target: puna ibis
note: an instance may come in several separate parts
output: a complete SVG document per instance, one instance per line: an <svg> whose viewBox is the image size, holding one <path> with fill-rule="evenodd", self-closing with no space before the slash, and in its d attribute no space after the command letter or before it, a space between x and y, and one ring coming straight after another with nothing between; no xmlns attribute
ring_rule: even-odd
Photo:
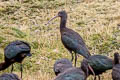
<svg viewBox="0 0 120 80"><path fill-rule="evenodd" d="M112 79L115 80L120 80L120 58L119 53L115 52L117 53L114 53L114 65L112 71Z"/></svg>
<svg viewBox="0 0 120 80"><path fill-rule="evenodd" d="M94 80L96 80L96 76L98 76L99 79L100 80L100 76L99 75L106 71L107 70L109 70L113 68L113 60L105 56L101 55L92 55L94 56L90 56L88 59L84 59L81 63L81 69L85 72L88 77L90 74L93 75L93 71L92 73L88 65L89 64L93 70L95 74Z"/></svg>
<svg viewBox="0 0 120 80"><path fill-rule="evenodd" d="M67 15L66 11L62 11L58 12L58 14L50 20L49 20L47 24L51 23L49 22L58 17L60 17L61 21L60 19L60 28L61 40L65 48L70 52L72 57L71 61L73 61L74 57L72 52L74 52L75 54L75 67L76 65L77 57L76 53L77 53L81 55L86 58L89 58L90 57L90 53L84 41L80 35L78 33L71 29L66 27L67 19Z"/></svg>
<svg viewBox="0 0 120 80"><path fill-rule="evenodd" d="M23 72L22 66L22 62L25 57L30 56L31 56L31 52L30 54L31 49L30 45L26 42L19 40L15 40L17 41L14 41L8 44L4 50L4 54L5 60L3 63L0 63L0 70L3 70L7 68L11 65L12 65L12 68L11 73L13 70L13 63L17 62L21 64L21 79L22 77L22 70Z"/></svg>

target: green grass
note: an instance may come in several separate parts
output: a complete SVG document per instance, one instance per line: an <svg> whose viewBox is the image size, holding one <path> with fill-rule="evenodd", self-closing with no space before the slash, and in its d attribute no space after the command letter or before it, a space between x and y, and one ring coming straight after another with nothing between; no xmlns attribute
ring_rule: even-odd
<svg viewBox="0 0 120 80"><path fill-rule="evenodd" d="M112 58L113 58L113 53L117 51L118 52L120 52L120 28L118 28L117 24L120 24L120 11L119 6L120 8L120 2L116 0L104 0L106 1L98 0L91 0L91 2L88 1L90 0L86 0L82 2L77 2L77 0L23 0L23 2L18 2L17 0L13 1L9 0L11 1L6 1L0 2L0 62L4 62L4 51L3 51L6 45L10 42L17 39L22 40L29 42L32 48L32 52L33 54L31 58L26 58L23 63L24 65L24 72L23 79L26 80L51 80L54 78L53 67L55 60L62 58L66 58L71 59L71 57L69 53L64 47L61 42L59 28L60 19L55 19L50 25L46 26L45 23L54 16L61 10L66 10L68 13L68 17L67 26L72 29L79 33L82 36L86 43L92 55L93 54L99 54L106 55ZM110 80L111 76L109 75L111 74L109 70L108 72L102 75L103 80ZM20 75L19 64L15 64L15 68L14 72L19 75ZM78 61L77 66L80 66L80 62L83 58L80 56ZM10 72L11 67L10 67L4 71L0 72L1 73L6 72ZM91 76L88 80L92 80Z"/></svg>

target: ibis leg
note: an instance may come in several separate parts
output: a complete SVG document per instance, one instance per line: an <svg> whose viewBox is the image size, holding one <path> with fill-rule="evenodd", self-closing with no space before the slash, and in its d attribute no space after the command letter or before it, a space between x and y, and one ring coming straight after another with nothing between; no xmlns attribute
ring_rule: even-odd
<svg viewBox="0 0 120 80"><path fill-rule="evenodd" d="M22 78L22 71L23 73L22 62L20 65L21 75L21 80Z"/></svg>
<svg viewBox="0 0 120 80"><path fill-rule="evenodd" d="M14 68L13 63L12 66L11 73L12 73Z"/></svg>
<svg viewBox="0 0 120 80"><path fill-rule="evenodd" d="M74 57L72 51L68 51L70 52L72 57L71 62L73 62Z"/></svg>
<svg viewBox="0 0 120 80"><path fill-rule="evenodd" d="M100 75L98 75L98 80L100 80Z"/></svg>
<svg viewBox="0 0 120 80"><path fill-rule="evenodd" d="M74 57L72 52L71 54L72 58L71 61L73 62Z"/></svg>
<svg viewBox="0 0 120 80"><path fill-rule="evenodd" d="M76 66L77 58L77 54L75 52L75 68Z"/></svg>
<svg viewBox="0 0 120 80"><path fill-rule="evenodd" d="M96 80L96 76L95 75L94 80Z"/></svg>
<svg viewBox="0 0 120 80"><path fill-rule="evenodd" d="M87 71L86 76L89 76L89 71L87 67Z"/></svg>

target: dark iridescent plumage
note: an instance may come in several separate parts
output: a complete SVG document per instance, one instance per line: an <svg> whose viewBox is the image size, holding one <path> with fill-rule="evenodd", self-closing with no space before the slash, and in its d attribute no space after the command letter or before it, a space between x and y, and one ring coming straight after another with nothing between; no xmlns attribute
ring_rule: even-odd
<svg viewBox="0 0 120 80"><path fill-rule="evenodd" d="M54 67L54 71L56 75L56 76L61 73L70 68L73 67L72 64L72 62L65 58L61 59L60 59L55 62Z"/></svg>
<svg viewBox="0 0 120 80"><path fill-rule="evenodd" d="M114 53L114 65L112 71L112 79L115 80L120 80L120 61L119 63L120 58L119 53Z"/></svg>
<svg viewBox="0 0 120 80"><path fill-rule="evenodd" d="M17 40L15 41L14 41L8 44L4 50L5 62L1 63L0 66L0 70L3 70L7 68L11 65L12 65L12 68L11 73L13 70L13 63L17 62L20 63L21 63L21 78L22 76L22 63L23 59L27 56L31 56L31 52L30 54L31 49L30 45L26 42L18 40Z"/></svg>
<svg viewBox="0 0 120 80"><path fill-rule="evenodd" d="M74 51L74 52L79 54L86 58L87 58L91 55L90 54L84 42L84 41L80 35L76 32L72 30L67 28L63 28L61 32L61 39L63 44L70 52L72 54L71 52Z"/></svg>
<svg viewBox="0 0 120 80"><path fill-rule="evenodd" d="M86 76L84 72L79 68L72 67L74 68L70 68L65 71L64 72L59 74L54 80L86 80Z"/></svg>
<svg viewBox="0 0 120 80"><path fill-rule="evenodd" d="M77 57L76 53L80 54L81 55L86 58L87 58L91 55L90 54L87 48L85 43L84 42L84 41L80 35L76 32L71 29L70 29L66 27L67 17L67 13L64 11L60 11L57 16L56 16L49 21L48 23L52 20L57 17L60 17L61 18L60 25L61 40L66 49L70 52L72 56L72 60L70 61L73 61L73 55L72 51L75 52L75 67L76 65Z"/></svg>
<svg viewBox="0 0 120 80"><path fill-rule="evenodd" d="M10 73L5 73L1 75L0 76L0 80L20 80L18 76L16 74Z"/></svg>
<svg viewBox="0 0 120 80"><path fill-rule="evenodd" d="M113 65L113 63L112 59L109 59L108 57L101 55L92 55L94 56L90 56L88 59L84 59L81 64L81 67L83 70L87 75L87 76L91 74L93 75L91 71L88 67L88 64L91 66L94 71L95 75L97 75L99 76L101 74L107 70L112 69ZM96 76L95 77L95 79L94 80L96 79ZM100 77L99 78L100 80Z"/></svg>
<svg viewBox="0 0 120 80"><path fill-rule="evenodd" d="M17 40L15 41L14 41L7 45L7 46L4 51L5 57L9 59L11 59L15 57L19 54L25 53L26 55L30 55L30 52L31 48L28 43L21 41Z"/></svg>

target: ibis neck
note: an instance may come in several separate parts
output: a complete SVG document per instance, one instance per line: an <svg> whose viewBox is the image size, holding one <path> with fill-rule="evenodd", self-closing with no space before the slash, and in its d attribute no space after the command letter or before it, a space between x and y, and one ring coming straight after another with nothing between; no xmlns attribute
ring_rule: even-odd
<svg viewBox="0 0 120 80"><path fill-rule="evenodd" d="M120 63L119 61L119 57L117 55L114 59L114 63L115 65Z"/></svg>
<svg viewBox="0 0 120 80"><path fill-rule="evenodd" d="M63 28L67 28L66 27L67 18L61 17L60 26L60 32Z"/></svg>
<svg viewBox="0 0 120 80"><path fill-rule="evenodd" d="M10 63L4 62L2 63L0 63L0 71L3 70L4 70L10 66L12 64L14 63L12 63L8 62Z"/></svg>

